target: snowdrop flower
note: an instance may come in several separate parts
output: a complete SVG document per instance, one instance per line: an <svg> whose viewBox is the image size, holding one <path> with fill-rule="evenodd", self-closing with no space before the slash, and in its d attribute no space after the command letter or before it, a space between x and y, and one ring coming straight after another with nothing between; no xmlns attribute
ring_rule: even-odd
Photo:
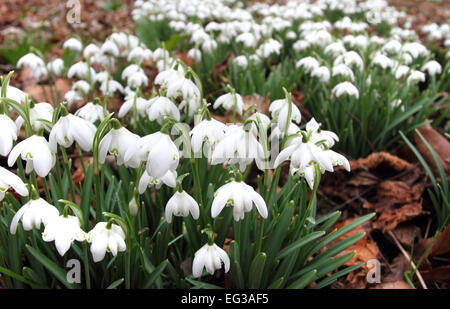
<svg viewBox="0 0 450 309"><path fill-rule="evenodd" d="M303 68L303 69L306 73L310 73L314 70L318 68L320 65L318 61L313 57L308 56L308 57L303 58L296 63L296 68Z"/></svg>
<svg viewBox="0 0 450 309"><path fill-rule="evenodd" d="M167 88L167 85L171 84L175 82L180 79L184 78L185 74L184 70L181 65L176 70L172 68L170 69L164 70L158 73L158 74L155 78L154 82L155 84L163 86Z"/></svg>
<svg viewBox="0 0 450 309"><path fill-rule="evenodd" d="M25 101L27 94L25 93L21 90L15 87L8 85L7 84L6 91L6 98L10 99L16 102L21 103L25 102Z"/></svg>
<svg viewBox="0 0 450 309"><path fill-rule="evenodd" d="M30 173L33 169L41 177L46 177L55 164L56 160L55 154L56 152L56 146L52 146L43 136L34 135L17 144L11 151L8 158L8 166L12 166L20 155L22 159L26 161L26 173Z"/></svg>
<svg viewBox="0 0 450 309"><path fill-rule="evenodd" d="M87 234L87 239L91 244L90 250L92 254L94 262L98 262L104 259L106 252L111 252L113 256L116 256L118 252L122 252L126 250L125 234L122 228L118 225L114 224L110 221L111 222L101 222L97 223L93 229Z"/></svg>
<svg viewBox="0 0 450 309"><path fill-rule="evenodd" d="M91 102L88 102L82 107L76 111L75 115L88 121L92 123L94 123L97 121L103 121L105 117L105 112L104 114L103 106L99 104L95 104Z"/></svg>
<svg viewBox="0 0 450 309"><path fill-rule="evenodd" d="M401 51L402 47L401 43L398 41L394 39L395 40L391 40L382 47L382 50L390 54L397 54Z"/></svg>
<svg viewBox="0 0 450 309"><path fill-rule="evenodd" d="M333 132L331 131L323 130L320 128L320 124L313 118L306 124L305 130L306 129L306 133L310 135L310 139L313 143L317 144L318 143L323 143L329 148L333 147L335 143L335 142L339 141L339 137Z"/></svg>
<svg viewBox="0 0 450 309"><path fill-rule="evenodd" d="M113 42L109 40L106 40L103 44L100 49L100 52L105 55L114 57L118 57L120 52L118 46Z"/></svg>
<svg viewBox="0 0 450 309"><path fill-rule="evenodd" d="M280 99L272 102L269 107L269 110L273 118L276 119L279 128L283 132L290 122L294 121L299 124L301 120L301 115L300 111L297 106L290 102L286 99ZM291 105L291 116L288 120L289 110L289 105Z"/></svg>
<svg viewBox="0 0 450 309"><path fill-rule="evenodd" d="M172 216L178 216L187 217L190 213L196 221L199 217L200 211L198 203L188 194L180 188L181 189L177 190L167 203L165 210L165 218L168 223L172 223Z"/></svg>
<svg viewBox="0 0 450 309"><path fill-rule="evenodd" d="M235 109L238 114L242 116L243 107L244 103L242 98L238 93L232 92L231 93L227 93L218 97L213 106L214 109L216 109L220 106L222 106L227 110L231 110Z"/></svg>
<svg viewBox="0 0 450 309"><path fill-rule="evenodd" d="M251 125L251 131L255 136L259 136L260 131L257 125L258 119L259 118L263 130L267 132L270 126L271 122L270 118L266 115L262 113L258 112L256 112L246 119L248 120L252 120Z"/></svg>
<svg viewBox="0 0 450 309"><path fill-rule="evenodd" d="M264 58L268 58L273 54L279 55L282 46L280 42L271 38L268 39L268 40L261 45L258 49L256 53L261 57Z"/></svg>
<svg viewBox="0 0 450 309"><path fill-rule="evenodd" d="M213 243L211 244L207 243L201 248L196 252L193 261L192 270L192 274L195 279L201 276L204 268L206 268L206 270L209 274L213 275L216 269L220 269L223 263L225 268L225 272L228 272L230 268L230 260L226 252Z"/></svg>
<svg viewBox="0 0 450 309"><path fill-rule="evenodd" d="M126 101L125 102L120 108L118 113L118 117L121 118L125 116L132 108L134 106L136 106L137 113L142 117L145 117L149 106L149 101L141 97L137 97L135 98L131 98Z"/></svg>
<svg viewBox="0 0 450 309"><path fill-rule="evenodd" d="M427 72L429 75L433 76L437 74L441 74L442 70L442 67L439 62L435 61L436 60L431 60L423 65L422 70L423 71Z"/></svg>
<svg viewBox="0 0 450 309"><path fill-rule="evenodd" d="M3 156L7 156L11 150L13 145L13 142L17 140L17 135L18 131L15 124L14 123L8 116L4 114L0 114L0 155Z"/></svg>
<svg viewBox="0 0 450 309"><path fill-rule="evenodd" d="M150 122L155 120L161 125L166 116L169 116L177 120L180 120L180 113L177 107L168 97L157 96L149 100L148 105L147 112Z"/></svg>
<svg viewBox="0 0 450 309"><path fill-rule="evenodd" d="M420 82L424 82L425 80L425 74L422 72L415 70L411 70L408 78L407 79L407 84L408 86L419 83Z"/></svg>
<svg viewBox="0 0 450 309"><path fill-rule="evenodd" d="M47 64L47 68L49 72L56 76L61 76L62 72L64 68L64 63L62 59L58 58L53 60Z"/></svg>
<svg viewBox="0 0 450 309"><path fill-rule="evenodd" d="M267 218L268 212L266 204L264 200L253 188L242 181L232 180L218 189L215 193L211 209L211 215L213 219L221 213L225 206L229 205L233 207L233 217L235 221L243 220L245 212L250 212L254 203L258 211L263 218Z"/></svg>
<svg viewBox="0 0 450 309"><path fill-rule="evenodd" d="M328 68L329 67L323 66L315 68L311 73L312 78L313 77L317 77L320 81L327 84L330 78L330 72Z"/></svg>
<svg viewBox="0 0 450 309"><path fill-rule="evenodd" d="M82 44L78 39L74 38L70 38L64 42L63 47L64 49L68 49L74 51L81 52L82 48Z"/></svg>
<svg viewBox="0 0 450 309"><path fill-rule="evenodd" d="M214 39L207 39L209 40L205 40L202 44L202 50L208 54L212 54L217 48L218 44L217 43Z"/></svg>
<svg viewBox="0 0 450 309"><path fill-rule="evenodd" d="M146 161L146 170L150 177L160 178L166 174L170 170L175 170L179 163L179 152L177 147L167 133L157 132L152 134L142 137L127 150L125 154L124 160L130 167L137 168L141 162Z"/></svg>
<svg viewBox="0 0 450 309"><path fill-rule="evenodd" d="M36 191L34 192L33 197L17 211L13 218L11 222L10 229L11 234L16 234L17 228L19 221L22 221L22 226L25 231L28 231L34 228L39 229L42 222L46 227L49 222L54 220L58 217L59 213L57 208L46 201L44 199L40 198Z"/></svg>
<svg viewBox="0 0 450 309"><path fill-rule="evenodd" d="M260 170L264 170L266 167L264 152L262 145L258 141L254 134L249 130L245 130L242 125L231 125L227 127L224 138L218 142L212 153L211 162L212 165L221 164L226 162L230 165L239 164L239 168L243 172L250 163L255 160L257 166Z"/></svg>
<svg viewBox="0 0 450 309"><path fill-rule="evenodd" d="M92 43L91 43L84 48L83 53L84 58L89 59L90 59L91 63L94 57L95 58L100 52L100 48L96 45Z"/></svg>
<svg viewBox="0 0 450 309"><path fill-rule="evenodd" d="M74 103L82 101L84 99L84 95L78 91L74 90L71 90L65 93L64 98L67 102L70 107Z"/></svg>
<svg viewBox="0 0 450 309"><path fill-rule="evenodd" d="M148 84L148 78L144 71L143 70L139 70L141 71L136 72L132 75L128 77L127 82L127 84L129 87L134 89L139 87L143 88L147 86Z"/></svg>
<svg viewBox="0 0 450 309"><path fill-rule="evenodd" d="M0 201L2 201L5 195L7 190L11 187L19 194L22 196L27 196L29 193L27 188L23 181L22 181L20 177L6 169L0 166Z"/></svg>
<svg viewBox="0 0 450 309"><path fill-rule="evenodd" d="M248 60L246 56L242 55L240 55L232 60L232 63L236 64L239 67L243 69L246 69L248 65Z"/></svg>
<svg viewBox="0 0 450 309"><path fill-rule="evenodd" d="M127 59L129 62L133 61L139 64L140 64L146 61L147 60L151 59L152 55L152 53L149 49L138 46L131 50L127 57Z"/></svg>
<svg viewBox="0 0 450 309"><path fill-rule="evenodd" d="M237 36L235 40L236 42L241 43L246 47L255 47L257 43L257 39L253 33L245 32L247 33L243 33Z"/></svg>
<svg viewBox="0 0 450 309"><path fill-rule="evenodd" d="M292 45L294 46L292 46L295 51L299 52L307 50L311 45L311 43L305 40L299 40Z"/></svg>
<svg viewBox="0 0 450 309"><path fill-rule="evenodd" d="M332 76L342 76L345 78L350 78L351 82L355 80L355 77L353 71L346 65L342 63L335 65L332 69Z"/></svg>
<svg viewBox="0 0 450 309"><path fill-rule="evenodd" d="M202 58L202 54L200 50L197 48L193 48L189 50L187 54L188 57L198 62L200 62Z"/></svg>
<svg viewBox="0 0 450 309"><path fill-rule="evenodd" d="M52 105L43 101L42 103L33 104L29 110L29 114L30 120L33 130L37 131L43 126L49 130L47 125L40 120L45 120L51 122L52 120L54 110ZM19 131L24 122L23 118L20 116L19 115L14 123Z"/></svg>
<svg viewBox="0 0 450 309"><path fill-rule="evenodd" d="M176 98L180 96L184 98L185 99L191 99L195 97L200 100L200 91L198 87L190 80L183 77L181 77L177 79L168 84L167 91L167 96L169 97Z"/></svg>
<svg viewBox="0 0 450 309"><path fill-rule="evenodd" d="M349 82L344 82L337 84L332 90L332 94L336 96L336 97L340 97L345 94L349 96L353 96L359 99L359 92L357 88L351 83Z"/></svg>
<svg viewBox="0 0 450 309"><path fill-rule="evenodd" d="M405 52L409 53L414 59L416 59L420 57L427 57L430 53L430 51L423 45L417 42L412 42L408 43L405 43L402 48L402 51Z"/></svg>
<svg viewBox="0 0 450 309"><path fill-rule="evenodd" d="M78 77L79 79L94 80L96 75L95 70L91 67L85 62L77 62L70 67L67 74L68 78Z"/></svg>
<svg viewBox="0 0 450 309"><path fill-rule="evenodd" d="M399 65L395 71L395 75L396 79L400 79L407 75L409 73L410 69L411 68L405 65L400 65L400 67Z"/></svg>
<svg viewBox="0 0 450 309"><path fill-rule="evenodd" d="M290 40L295 40L297 38L297 34L293 31L289 31L286 35L286 38Z"/></svg>
<svg viewBox="0 0 450 309"><path fill-rule="evenodd" d="M20 58L17 63L17 67L21 68L25 67L31 69L31 76L39 80L43 77L47 77L47 69L43 59L33 53L28 53Z"/></svg>
<svg viewBox="0 0 450 309"><path fill-rule="evenodd" d="M334 42L325 47L324 52L326 55L330 55L331 56L336 57L345 53L347 51L342 43L343 42Z"/></svg>
<svg viewBox="0 0 450 309"><path fill-rule="evenodd" d="M291 175L297 173L304 177L312 190L314 186L315 172L315 165L319 166L322 173L326 171L333 172L333 166L343 165L346 170L350 171L350 165L347 159L341 155L331 150L325 150L320 146L316 144L313 140L308 140L307 142L299 141L287 147L280 152L275 161L274 166L277 167L285 160L290 160Z"/></svg>
<svg viewBox="0 0 450 309"><path fill-rule="evenodd" d="M96 130L96 127L90 122L78 116L71 114L69 114L65 108L62 108L62 115L55 124L50 132L49 141L52 148L56 150L57 143L58 144L66 148L70 147L74 141L77 142L84 151L90 151L92 148L93 141Z"/></svg>
<svg viewBox="0 0 450 309"><path fill-rule="evenodd" d="M115 92L125 93L122 85L118 82L117 81L108 79L101 84L100 89L103 95L112 96L113 96Z"/></svg>
<svg viewBox="0 0 450 309"><path fill-rule="evenodd" d="M64 256L66 252L70 249L71 245L74 240L81 242L85 240L86 236L84 231L80 227L80 222L78 217L64 214L49 221L46 225L44 230L42 234L42 239L47 242L55 241L55 246L58 252L62 256Z"/></svg>
<svg viewBox="0 0 450 309"><path fill-rule="evenodd" d="M393 68L394 66L394 61L385 55L380 53L378 53L374 58L372 64L380 66L382 69Z"/></svg>
<svg viewBox="0 0 450 309"><path fill-rule="evenodd" d="M334 64L335 65L342 63L348 66L349 67L355 66L361 71L363 71L364 65L364 64L363 60L359 54L354 51L349 51L340 56L339 56L335 59Z"/></svg>
<svg viewBox="0 0 450 309"><path fill-rule="evenodd" d="M115 156L117 160L117 165L122 165L124 162L124 157L127 150L135 143L139 140L139 136L131 132L120 124L116 119L111 121L112 129L104 136L100 142L99 147L99 153L98 158L100 163L104 164L107 153L109 153Z"/></svg>
<svg viewBox="0 0 450 309"><path fill-rule="evenodd" d="M189 133L191 137L191 141L192 149L194 153L198 153L202 148L203 142L207 143L208 148L212 148L220 141L221 141L225 134L226 126L225 124L212 118L208 119L205 119L196 125L194 127Z"/></svg>
<svg viewBox="0 0 450 309"><path fill-rule="evenodd" d="M160 178L156 178L149 175L145 169L139 181L138 188L138 193L143 194L147 188L147 187L151 187L153 186L157 189L158 189L164 184L169 187L173 188L176 186L177 172L174 170L168 170L166 174Z"/></svg>

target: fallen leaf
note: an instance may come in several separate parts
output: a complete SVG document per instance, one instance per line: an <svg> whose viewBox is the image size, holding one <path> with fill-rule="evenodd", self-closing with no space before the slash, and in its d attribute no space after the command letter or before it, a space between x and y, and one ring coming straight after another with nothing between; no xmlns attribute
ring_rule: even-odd
<svg viewBox="0 0 450 309"><path fill-rule="evenodd" d="M444 230L438 237L436 241L432 247L429 254L431 256L441 255L450 252L450 226L447 226Z"/></svg>
<svg viewBox="0 0 450 309"><path fill-rule="evenodd" d="M437 156L440 163L447 174L450 173L450 142L443 136L437 131L428 124L423 126L418 129L423 136L425 140L429 143L431 147L435 152ZM422 140L416 132L414 135L414 140L417 148L427 162L432 168L434 173L437 175L438 173L437 167L432 155L425 143Z"/></svg>

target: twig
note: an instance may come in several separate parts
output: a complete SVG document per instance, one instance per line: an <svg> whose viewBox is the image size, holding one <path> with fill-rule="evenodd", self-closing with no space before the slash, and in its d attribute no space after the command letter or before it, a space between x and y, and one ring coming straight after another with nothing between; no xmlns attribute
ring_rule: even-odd
<svg viewBox="0 0 450 309"><path fill-rule="evenodd" d="M428 289L418 269L416 269L416 266L412 259L399 242L395 236L392 232L393 231L389 231L388 233L392 238L397 246L401 252L409 262L410 262L416 273L420 283L424 289Z"/></svg>

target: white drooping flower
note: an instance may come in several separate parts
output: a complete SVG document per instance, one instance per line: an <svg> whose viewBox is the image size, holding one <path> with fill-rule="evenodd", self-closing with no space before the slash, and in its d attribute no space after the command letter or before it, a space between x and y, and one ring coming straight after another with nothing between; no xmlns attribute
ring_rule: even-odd
<svg viewBox="0 0 450 309"><path fill-rule="evenodd" d="M33 53L28 53L20 58L17 63L17 67L21 68L25 67L31 69L30 74L33 77L39 80L43 77L47 77L48 74L46 64L45 66L44 60L35 54Z"/></svg>
<svg viewBox="0 0 450 309"><path fill-rule="evenodd" d="M137 168L141 162L146 162L146 170L149 176L156 178L161 178L170 170L175 170L179 163L179 152L177 147L171 139L169 135L161 132L157 132L140 138L137 142L133 143L126 152L124 157L125 163L134 168Z"/></svg>
<svg viewBox="0 0 450 309"><path fill-rule="evenodd" d="M105 113L103 109L103 106L99 104L95 104L91 102L87 102L84 106L80 108L76 111L75 115L88 121L92 123L94 123L97 121L103 121L105 117Z"/></svg>
<svg viewBox="0 0 450 309"><path fill-rule="evenodd" d="M283 161L290 160L290 168L291 174L298 174L305 178L311 189L314 187L315 173L315 166L319 166L321 174L326 171L333 172L335 166L343 166L346 170L350 171L350 165L347 159L343 156L329 149L339 138L333 132L320 130L320 125L313 119L307 124L304 136L310 137L305 141L301 138L297 138L279 153L274 164L275 168L279 166Z"/></svg>
<svg viewBox="0 0 450 309"><path fill-rule="evenodd" d="M0 155L3 156L7 156L11 150L13 145L13 142L17 140L17 131L18 131L15 124L14 123L8 116L4 114L0 114Z"/></svg>
<svg viewBox="0 0 450 309"><path fill-rule="evenodd" d="M214 199L211 208L211 216L214 218L218 216L222 211L226 205L233 206L233 217L236 222L243 219L245 213L251 211L253 205L254 203L261 217L267 218L268 212L266 204L264 200L252 187L241 181L232 180L219 188L214 194Z"/></svg>
<svg viewBox="0 0 450 309"><path fill-rule="evenodd" d="M91 43L84 48L83 52L83 56L88 59L92 62L98 55L100 52L100 48L96 45L92 43Z"/></svg>
<svg viewBox="0 0 450 309"><path fill-rule="evenodd" d="M321 81L324 83L328 83L328 82L330 79L330 70L325 66L321 66L316 68L311 72L311 76L314 77L316 77Z"/></svg>
<svg viewBox="0 0 450 309"><path fill-rule="evenodd" d="M133 61L139 64L140 64L152 58L152 53L150 49L144 48L140 46L136 46L138 47L133 48L128 55L127 58L128 62Z"/></svg>
<svg viewBox="0 0 450 309"><path fill-rule="evenodd" d="M15 87L8 85L7 84L6 91L6 98L10 99L18 103L22 103L25 102L25 101L27 94L21 90Z"/></svg>
<svg viewBox="0 0 450 309"><path fill-rule="evenodd" d="M54 220L58 217L59 213L57 208L38 196L35 196L35 199L31 199L18 210L14 216L11 222L10 229L10 233L14 235L16 232L19 221L22 221L22 226L25 231L29 231L33 228L39 229L42 222L46 227L49 222Z"/></svg>
<svg viewBox="0 0 450 309"><path fill-rule="evenodd" d="M267 166L264 153L264 149L251 130L246 130L240 125L231 125L226 128L225 136L217 144L213 150L211 160L211 164L215 165L227 162L230 165L239 164L239 169L243 172L250 163L255 160L257 166L260 170L264 170Z"/></svg>
<svg viewBox="0 0 450 309"><path fill-rule="evenodd" d="M65 214L55 217L47 223L44 230L42 234L42 239L47 242L55 241L55 246L58 252L63 257L70 248L74 240L81 242L86 239L86 235L84 231L80 228L80 221L78 217L69 215L63 215Z"/></svg>
<svg viewBox="0 0 450 309"><path fill-rule="evenodd" d="M55 149L58 144L66 148L70 147L74 141L77 142L84 151L89 151L92 149L94 136L96 131L96 127L90 122L82 118L72 114L67 114L60 117L53 127L50 133L49 140L51 146Z"/></svg>
<svg viewBox="0 0 450 309"><path fill-rule="evenodd" d="M411 70L407 79L407 85L411 86L420 82L424 82L425 80L425 75L423 72L416 70Z"/></svg>
<svg viewBox="0 0 450 309"><path fill-rule="evenodd" d="M95 226L86 236L87 239L91 244L90 250L92 254L94 262L98 262L104 259L106 252L111 252L113 256L116 256L118 252L122 252L126 250L125 234L123 230L119 225L113 224L109 224L106 222L98 222Z"/></svg>
<svg viewBox="0 0 450 309"><path fill-rule="evenodd" d="M4 168L0 166L0 201L2 201L5 195L7 190L11 187L19 194L22 196L27 196L29 193L27 188L22 179L15 174Z"/></svg>
<svg viewBox="0 0 450 309"><path fill-rule="evenodd" d="M246 56L245 55L242 55L238 56L232 60L232 63L236 64L239 67L243 69L246 69L248 65L248 60Z"/></svg>
<svg viewBox="0 0 450 309"><path fill-rule="evenodd" d="M118 82L114 80L108 79L107 79L100 85L100 89L103 95L112 96L113 96L115 92L117 92L124 93L124 89L122 85Z"/></svg>
<svg viewBox="0 0 450 309"><path fill-rule="evenodd" d="M222 263L224 264L225 272L228 272L230 268L230 260L226 252L215 244L211 244L211 245L207 243L201 248L196 252L193 261L192 270L192 274L195 279L201 276L204 268L206 268L206 270L210 275L214 274L215 270L222 268Z"/></svg>
<svg viewBox="0 0 450 309"><path fill-rule="evenodd" d="M320 63L313 57L309 56L299 60L296 64L296 68L302 68L306 73L310 73L317 68L320 67Z"/></svg>
<svg viewBox="0 0 450 309"><path fill-rule="evenodd" d="M187 217L190 213L196 221L199 217L200 211L198 203L187 193L181 189L181 192L177 190L174 194L169 200L166 205L165 212L165 218L168 223L172 223L172 216L178 216Z"/></svg>
<svg viewBox="0 0 450 309"><path fill-rule="evenodd" d="M38 131L43 125L46 130L50 130L48 125L40 120L45 120L51 123L52 119L54 110L52 105L43 101L42 103L38 103L33 105L29 110L29 116L30 120L33 130ZM24 122L23 118L20 116L19 115L14 123L19 131Z"/></svg>
<svg viewBox="0 0 450 309"><path fill-rule="evenodd" d="M50 73L56 76L61 76L62 73L64 68L64 63L62 59L60 58L56 58L47 64L47 68Z"/></svg>
<svg viewBox="0 0 450 309"><path fill-rule="evenodd" d="M78 39L74 38L71 38L67 40L63 43L63 48L65 49L69 49L69 50L81 52L82 48L82 44Z"/></svg>
<svg viewBox="0 0 450 309"><path fill-rule="evenodd" d="M124 162L124 157L126 152L132 145L138 141L140 137L127 129L116 122L118 124L110 130L101 140L99 146L99 151L98 158L100 163L103 164L105 161L106 155L109 153L115 156L118 165L122 165Z"/></svg>
<svg viewBox="0 0 450 309"><path fill-rule="evenodd" d="M218 97L213 106L214 109L216 109L220 106L222 106L227 110L232 110L235 108L237 113L242 116L243 107L244 103L242 97L237 93L227 93Z"/></svg>
<svg viewBox="0 0 450 309"><path fill-rule="evenodd" d="M128 85L130 88L145 87L148 83L148 78L143 69L139 66L135 64L131 64L124 69L121 75L122 79L126 80Z"/></svg>
<svg viewBox="0 0 450 309"><path fill-rule="evenodd" d="M336 96L336 97L340 97L345 94L349 96L353 96L359 99L359 92L357 88L351 83L349 82L344 82L337 84L332 90L332 94Z"/></svg>
<svg viewBox="0 0 450 309"><path fill-rule="evenodd" d="M170 170L163 176L159 178L155 178L149 175L145 169L139 181L138 189L138 193L143 194L147 188L147 187L151 187L153 186L157 189L158 189L164 184L169 187L173 188L176 186L176 182L177 174L176 170Z"/></svg>
<svg viewBox="0 0 450 309"><path fill-rule="evenodd" d="M26 161L26 173L30 173L33 169L40 177L46 177L56 162L56 145L52 146L43 136L34 135L17 144L11 151L8 158L8 165L11 167L16 161L20 154L22 159Z"/></svg>
<svg viewBox="0 0 450 309"><path fill-rule="evenodd" d="M178 108L169 98L160 96L156 96L148 101L147 114L151 122L155 120L161 125L166 116L169 116L173 118L178 121L180 120L180 113Z"/></svg>
<svg viewBox="0 0 450 309"><path fill-rule="evenodd" d="M149 106L149 100L147 100L141 97L135 97L133 96L125 101L125 102L120 108L118 113L118 117L121 118L125 116L130 110L133 110L134 105L139 116L144 117L146 116L147 110Z"/></svg>
<svg viewBox="0 0 450 309"><path fill-rule="evenodd" d="M426 72L430 75L432 76L443 73L442 72L442 67L439 62L435 61L436 60L431 60L423 65L422 70L422 71Z"/></svg>
<svg viewBox="0 0 450 309"><path fill-rule="evenodd" d="M310 135L310 140L314 143L319 143L319 142L323 143L329 148L333 147L335 143L339 141L339 138L334 132L320 129L320 125L313 117L306 125L305 129L306 133Z"/></svg>
<svg viewBox="0 0 450 309"><path fill-rule="evenodd" d="M194 153L198 153L202 148L203 142L207 143L207 148L212 148L224 137L226 128L225 124L212 118L210 119L205 119L196 125L194 127L190 132L192 149Z"/></svg>
<svg viewBox="0 0 450 309"><path fill-rule="evenodd" d="M173 78L171 82L167 84L167 96L172 98L183 97L184 100L189 99L196 98L200 101L200 91L198 87L189 79L180 76L177 78Z"/></svg>
<svg viewBox="0 0 450 309"><path fill-rule="evenodd" d="M198 62L200 62L202 58L202 54L200 50L196 48L193 48L189 50L187 54L188 57Z"/></svg>
<svg viewBox="0 0 450 309"><path fill-rule="evenodd" d="M297 106L285 98L286 99L281 99L273 101L269 106L269 110L272 116L272 118L276 120L278 125L279 129L284 132L285 128L293 121L299 124L301 120L301 115L300 111ZM289 112L289 108L291 108L290 118L288 120Z"/></svg>
<svg viewBox="0 0 450 309"><path fill-rule="evenodd" d="M92 82L95 78L96 74L95 70L91 67L85 62L77 62L70 67L67 74L68 78L71 78L76 77L80 79L91 80Z"/></svg>

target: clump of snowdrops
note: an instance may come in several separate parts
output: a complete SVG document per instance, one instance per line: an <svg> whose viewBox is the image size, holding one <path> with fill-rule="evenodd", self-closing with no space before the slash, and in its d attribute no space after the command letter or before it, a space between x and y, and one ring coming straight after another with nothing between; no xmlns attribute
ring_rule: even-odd
<svg viewBox="0 0 450 309"><path fill-rule="evenodd" d="M337 230L331 230L341 214L337 211L318 218L316 193L322 175L340 166L350 171L349 161L344 156L331 149L340 138L312 118L301 130L296 126L301 120L300 110L292 102L291 94L285 88L284 97L270 103L270 116L244 108L242 96L231 85L212 103L206 99L200 78L194 71L163 48L150 50L133 35L114 33L101 45L84 44L74 37L64 43L64 58L46 61L44 54L30 53L19 59L18 67L30 67L35 78L50 83L54 100L59 98L52 82L61 75L73 80L73 87L56 106L43 102L34 102L21 90L9 85L12 72L2 80L0 112L0 153L8 165L0 167L0 270L8 287L57 288L211 288L223 287L226 277L234 288L304 288L316 281L316 289L325 286L361 266L342 267L356 252L340 253L363 237L363 232L330 244L372 216L364 216ZM214 118L214 112L219 109L232 110L233 122L226 124ZM82 268L78 281L68 280L67 272L76 260ZM143 64L149 60L159 73L150 81ZM282 186L280 182L283 164L289 172ZM76 161L78 170L82 177L74 177Z"/></svg>
<svg viewBox="0 0 450 309"><path fill-rule="evenodd" d="M450 52L445 59L437 59L433 53L418 40L418 35L411 27L411 22L405 14L388 5L386 1L349 1L327 0L310 2L301 0L273 5L258 3L246 8L240 1L204 1L172 0L164 1L136 0L133 16L138 25L137 33L149 46L165 40L167 48L181 47L193 61L193 67L206 83L206 88L213 90L225 79L242 96L258 93L274 100L285 97L280 84L290 90L300 91L303 95L301 104L309 110L316 119L330 130L339 132L340 142L336 148L354 158L365 156L372 152L392 148L400 138L399 130L410 136L414 129L424 124L430 116L438 111L445 100L440 94L450 88ZM444 45L449 46L449 25L430 24L421 30L431 38L445 40ZM446 108L433 123L436 128L448 117L450 109ZM145 32L147 28L159 29L157 33ZM406 21L402 24L397 23L399 18Z"/></svg>

